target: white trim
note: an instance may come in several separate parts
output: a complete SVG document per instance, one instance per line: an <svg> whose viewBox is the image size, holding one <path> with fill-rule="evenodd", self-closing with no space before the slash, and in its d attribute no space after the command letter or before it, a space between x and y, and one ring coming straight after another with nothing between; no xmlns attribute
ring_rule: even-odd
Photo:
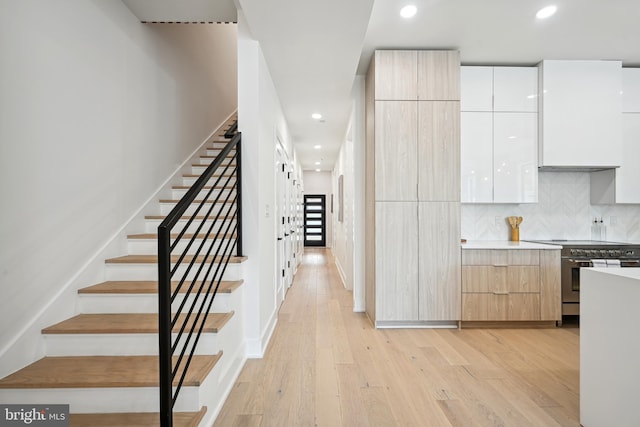
<svg viewBox="0 0 640 427"><path fill-rule="evenodd" d="M250 339L246 340L247 346L247 358L263 358L267 347L272 337L274 332L277 325L277 310L274 310L268 323L266 328L264 330L260 339Z"/></svg>
<svg viewBox="0 0 640 427"><path fill-rule="evenodd" d="M208 410L200 425L213 426L215 421L220 413L229 395L234 387L235 383L246 363L247 359L245 353L244 342L237 349L233 356L233 360L240 359L240 363L238 363L236 368L233 372L231 376L224 375L221 381L227 382L224 385L224 389L221 394L217 404L213 411ZM223 358L227 356L223 354Z"/></svg>
<svg viewBox="0 0 640 427"><path fill-rule="evenodd" d="M340 264L340 261L338 257L336 257L334 251L333 253L333 248L330 248L331 252L334 259L334 264L336 265L342 284L345 289L347 289L346 280L346 276L342 267Z"/></svg>

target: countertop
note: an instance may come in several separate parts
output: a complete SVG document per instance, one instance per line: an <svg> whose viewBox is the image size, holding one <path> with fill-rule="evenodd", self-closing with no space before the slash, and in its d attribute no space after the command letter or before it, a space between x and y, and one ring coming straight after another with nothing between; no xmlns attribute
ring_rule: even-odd
<svg viewBox="0 0 640 427"><path fill-rule="evenodd" d="M562 245L554 245L537 243L522 241L517 242L502 240L489 241L479 240L471 240L461 244L462 249L484 249L488 250L492 249L527 250L533 250L537 249L548 250L558 250L562 249Z"/></svg>

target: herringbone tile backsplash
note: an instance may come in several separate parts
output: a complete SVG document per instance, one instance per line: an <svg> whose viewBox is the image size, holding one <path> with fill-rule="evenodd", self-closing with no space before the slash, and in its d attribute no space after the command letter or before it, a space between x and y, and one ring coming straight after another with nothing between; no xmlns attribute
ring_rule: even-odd
<svg viewBox="0 0 640 427"><path fill-rule="evenodd" d="M612 241L640 241L640 205L590 205L590 173L567 172L539 172L538 204L462 204L462 237L471 240L504 240L509 238L509 228L506 217L511 216L520 216L524 218L520 231L520 240L535 239L568 239L572 240L591 239L591 224L594 217L603 218L607 233L606 239Z"/></svg>

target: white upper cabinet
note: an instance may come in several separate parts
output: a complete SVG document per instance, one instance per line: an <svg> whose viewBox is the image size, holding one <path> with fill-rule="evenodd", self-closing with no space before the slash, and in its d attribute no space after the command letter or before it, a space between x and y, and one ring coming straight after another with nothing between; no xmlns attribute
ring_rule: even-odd
<svg viewBox="0 0 640 427"><path fill-rule="evenodd" d="M489 112L493 111L493 67L479 67L473 66L471 67L461 67L460 83L461 85L461 111Z"/></svg>
<svg viewBox="0 0 640 427"><path fill-rule="evenodd" d="M461 201L468 203L537 203L538 179L538 116L537 112L538 92L537 67L461 67Z"/></svg>
<svg viewBox="0 0 640 427"><path fill-rule="evenodd" d="M640 113L640 68L622 68L622 113Z"/></svg>
<svg viewBox="0 0 640 427"><path fill-rule="evenodd" d="M538 70L534 67L493 67L493 111L506 112L538 112Z"/></svg>
<svg viewBox="0 0 640 427"><path fill-rule="evenodd" d="M494 176L494 195L493 202L498 203L528 203L537 202L538 179L537 170L537 113L494 113L493 118L494 138L493 136L494 158L493 172Z"/></svg>
<svg viewBox="0 0 640 427"><path fill-rule="evenodd" d="M593 167L613 167L620 166L622 161L621 114L621 61L580 61L546 60L539 64L541 107L541 122L539 166L584 168Z"/></svg>
<svg viewBox="0 0 640 427"><path fill-rule="evenodd" d="M472 203L493 203L493 112L461 112L461 201Z"/></svg>

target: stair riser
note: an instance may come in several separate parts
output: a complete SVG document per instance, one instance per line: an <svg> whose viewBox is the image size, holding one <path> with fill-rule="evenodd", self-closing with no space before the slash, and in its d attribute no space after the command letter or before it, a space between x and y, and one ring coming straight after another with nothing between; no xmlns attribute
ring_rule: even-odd
<svg viewBox="0 0 640 427"><path fill-rule="evenodd" d="M157 264L106 264L105 280L112 281L139 280L157 280L158 270ZM222 280L242 280L242 266L239 264L229 264L223 276ZM181 266L174 277L176 280L183 276L186 266ZM188 278L192 279L200 264L196 264L189 273ZM213 266L212 274L217 267ZM205 271L209 267L204 267Z"/></svg>
<svg viewBox="0 0 640 427"><path fill-rule="evenodd" d="M159 412L159 387L137 387L135 388L92 388L48 389L22 389L0 390L0 402L6 404L69 404L71 413L106 413L129 412ZM200 411L201 390L197 387L182 387L173 411ZM216 367L209 376L215 376Z"/></svg>
<svg viewBox="0 0 640 427"><path fill-rule="evenodd" d="M208 157L200 157L195 163L202 165L207 166L212 163L215 159L216 158ZM236 161L237 160L229 158L227 158L223 161L222 166L225 167L228 163L235 167ZM212 156L216 156L220 153L216 153L211 155Z"/></svg>
<svg viewBox="0 0 640 427"><path fill-rule="evenodd" d="M158 231L158 227L161 223L163 219L145 219L145 232L150 233L155 233ZM187 228L187 232L192 233L196 233L199 226L201 220L197 220L190 224ZM187 220L179 220L174 229L174 233L181 231L187 224ZM217 222L222 225L213 228L218 231L221 228L222 233L226 231L228 222L222 221ZM235 225L235 221L232 221L228 231L233 233ZM202 228L208 228L213 220L204 222L206 225Z"/></svg>
<svg viewBox="0 0 640 427"><path fill-rule="evenodd" d="M227 183L228 176L223 176L219 181L217 176L213 176L212 178L207 181L207 185L218 186L224 185L227 186L235 184L235 178L231 177ZM191 187L196 181L199 177L182 177L182 185Z"/></svg>
<svg viewBox="0 0 640 427"><path fill-rule="evenodd" d="M79 303L79 308L80 312L89 314L110 313L158 313L158 302L157 295L153 294L136 295L120 294L80 294ZM216 313L223 313L231 311L239 312L241 308L240 303L240 292L236 290L235 292L229 294L225 293L218 293L215 298L212 307L211 312ZM171 306L176 310L184 299L184 295L179 295ZM189 307L192 304L195 297L189 296L186 303Z"/></svg>
<svg viewBox="0 0 640 427"><path fill-rule="evenodd" d="M140 254L138 255L153 253L157 250L157 241L149 239L130 239L128 242L128 253L131 254ZM206 253L213 245L212 254L222 245L222 249L226 248L227 243L229 239L219 240L215 242L210 238L203 246L200 253ZM188 251L189 254L195 254L202 242L202 240L198 238L191 246ZM175 251L181 254L188 245L188 241L180 242L176 247ZM216 234L212 232L211 235L213 236ZM229 245L233 245L232 241Z"/></svg>
<svg viewBox="0 0 640 427"><path fill-rule="evenodd" d="M218 147L214 147L210 145L206 149L206 155L209 156L218 156L221 152L223 148L222 146ZM229 154L232 155L234 154L234 150L231 150Z"/></svg>
<svg viewBox="0 0 640 427"><path fill-rule="evenodd" d="M157 334L44 334L46 356L127 356L158 355L158 338ZM216 354L221 350L217 334L207 333L201 336L196 351L196 355L211 355ZM182 344L179 344L179 352L182 348ZM180 340L184 342L184 338Z"/></svg>
<svg viewBox="0 0 640 427"><path fill-rule="evenodd" d="M207 167L207 165L202 164L204 165L192 165L191 170L191 174L195 174L199 175L203 173ZM235 173L234 172L235 168L235 164L232 164L226 171L224 170L226 167L227 163L223 163L223 164L219 170L221 172L225 174L226 175Z"/></svg>
<svg viewBox="0 0 640 427"><path fill-rule="evenodd" d="M231 216L236 211L232 203L224 203L216 202L209 215L214 218L219 212L222 219L226 215ZM178 203L160 203L160 215L168 215ZM198 211L198 215L201 216L207 215L211 207L212 203L205 203L202 208ZM183 215L191 215L197 211L199 204L192 204L187 209Z"/></svg>
<svg viewBox="0 0 640 427"><path fill-rule="evenodd" d="M221 200L226 199L227 195L231 192L230 199L231 201L235 195L235 191L233 188L225 189L217 189L219 188L213 190L211 196L208 198L215 198L216 194L221 193ZM179 200L187 193L188 189L172 189L172 199ZM208 196L206 195L210 189L202 189L198 194L196 199L201 200Z"/></svg>

